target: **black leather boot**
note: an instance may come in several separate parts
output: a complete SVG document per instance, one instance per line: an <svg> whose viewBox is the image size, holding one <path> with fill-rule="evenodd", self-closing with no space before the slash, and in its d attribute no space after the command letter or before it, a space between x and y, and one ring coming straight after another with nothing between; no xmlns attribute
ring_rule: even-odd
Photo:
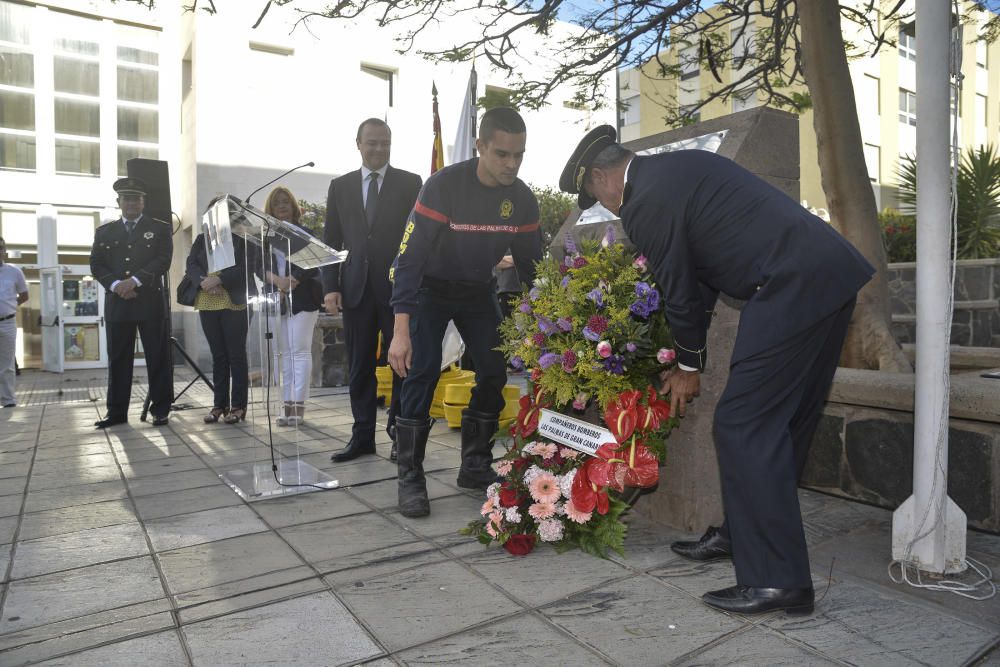
<svg viewBox="0 0 1000 667"><path fill-rule="evenodd" d="M397 462L397 438L395 424L395 418L393 421L387 428L387 433L391 439L392 443L389 458L391 462Z"/></svg>
<svg viewBox="0 0 1000 667"><path fill-rule="evenodd" d="M459 487L470 489L486 490L488 486L498 481L498 477L492 467L492 457L493 437L498 429L498 415L466 409L462 412L461 431L461 466L456 480Z"/></svg>
<svg viewBox="0 0 1000 667"><path fill-rule="evenodd" d="M397 417L395 423L397 450L398 488L398 505L401 514L406 517L421 517L429 515L430 508L423 468L423 464L429 432L434 422L432 419L406 419Z"/></svg>

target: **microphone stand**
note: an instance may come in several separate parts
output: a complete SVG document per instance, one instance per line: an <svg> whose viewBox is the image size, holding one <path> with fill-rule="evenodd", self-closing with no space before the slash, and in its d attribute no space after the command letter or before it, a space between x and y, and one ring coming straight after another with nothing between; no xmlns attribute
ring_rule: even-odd
<svg viewBox="0 0 1000 667"><path fill-rule="evenodd" d="M316 165L311 161L295 167L281 174L277 177L259 187L255 190L246 198L245 203L249 205L252 196L268 186L276 182L282 178L304 167L313 167Z"/></svg>

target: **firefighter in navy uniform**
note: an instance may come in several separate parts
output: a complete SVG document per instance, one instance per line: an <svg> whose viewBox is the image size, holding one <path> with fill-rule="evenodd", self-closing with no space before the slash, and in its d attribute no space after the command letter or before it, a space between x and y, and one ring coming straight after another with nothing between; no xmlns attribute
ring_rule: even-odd
<svg viewBox="0 0 1000 667"><path fill-rule="evenodd" d="M169 346L170 333L168 292L166 286L166 275L170 266L173 252L171 227L168 223L143 215L147 186L137 178L121 178L113 184L122 214L121 218L101 226L96 231L90 258L91 273L105 288L105 311L109 372L106 416L95 424L99 429L127 422L133 375L135 342L137 330L142 341L149 381L150 409L155 427L167 424L173 393L172 367Z"/></svg>
<svg viewBox="0 0 1000 667"><path fill-rule="evenodd" d="M449 321L454 320L477 369L469 408L463 411L461 430L461 465L457 484L464 488L484 489L498 479L492 468L492 440L504 402L502 391L506 381L506 362L498 348L500 314L491 270L509 250L521 279L530 284L542 252L537 198L517 176L526 146L526 126L518 113L510 108L494 108L483 114L476 146L480 157L446 167L430 177L422 189L407 224L390 276L393 281L394 332L388 355L391 367L404 379L396 427L398 454L398 497L401 514L409 517L426 516L430 510L422 464L431 423L429 410L440 373L443 337Z"/></svg>

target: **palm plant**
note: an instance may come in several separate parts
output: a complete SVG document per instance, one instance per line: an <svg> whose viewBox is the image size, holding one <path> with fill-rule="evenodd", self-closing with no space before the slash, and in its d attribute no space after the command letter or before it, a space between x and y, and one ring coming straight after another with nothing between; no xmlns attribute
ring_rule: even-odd
<svg viewBox="0 0 1000 667"><path fill-rule="evenodd" d="M959 259L971 259L995 257L1000 255L1000 157L992 145L966 149L962 155L957 176L957 215L958 237L957 254ZM911 156L904 156L897 171L898 182L898 197L904 212L914 213L916 208L916 159Z"/></svg>

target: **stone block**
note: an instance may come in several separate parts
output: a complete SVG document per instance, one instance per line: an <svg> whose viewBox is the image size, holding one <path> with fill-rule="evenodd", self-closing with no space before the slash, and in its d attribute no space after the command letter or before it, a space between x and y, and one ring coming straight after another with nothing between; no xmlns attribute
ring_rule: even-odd
<svg viewBox="0 0 1000 667"><path fill-rule="evenodd" d="M854 497L888 507L894 507L901 503L912 493L913 444L913 426L911 421L894 420L889 418L866 418L848 422L845 431L845 456L848 473L842 481L842 489Z"/></svg>
<svg viewBox="0 0 1000 667"><path fill-rule="evenodd" d="M824 488L833 488L838 486L842 473L844 446L843 440L844 424L844 418L837 416L825 414L821 417L811 444L809 456L801 481L802 485Z"/></svg>
<svg viewBox="0 0 1000 667"><path fill-rule="evenodd" d="M993 267L987 266L967 266L957 270L956 275L954 293L956 301L990 299L992 287L991 283Z"/></svg>
<svg viewBox="0 0 1000 667"><path fill-rule="evenodd" d="M949 428L948 488L949 495L966 514L968 521L980 524L987 522L991 524L983 527L994 530L1000 529L1000 520L994 509L1000 496L1000 481L993 456L996 434L976 430L960 423Z"/></svg>

